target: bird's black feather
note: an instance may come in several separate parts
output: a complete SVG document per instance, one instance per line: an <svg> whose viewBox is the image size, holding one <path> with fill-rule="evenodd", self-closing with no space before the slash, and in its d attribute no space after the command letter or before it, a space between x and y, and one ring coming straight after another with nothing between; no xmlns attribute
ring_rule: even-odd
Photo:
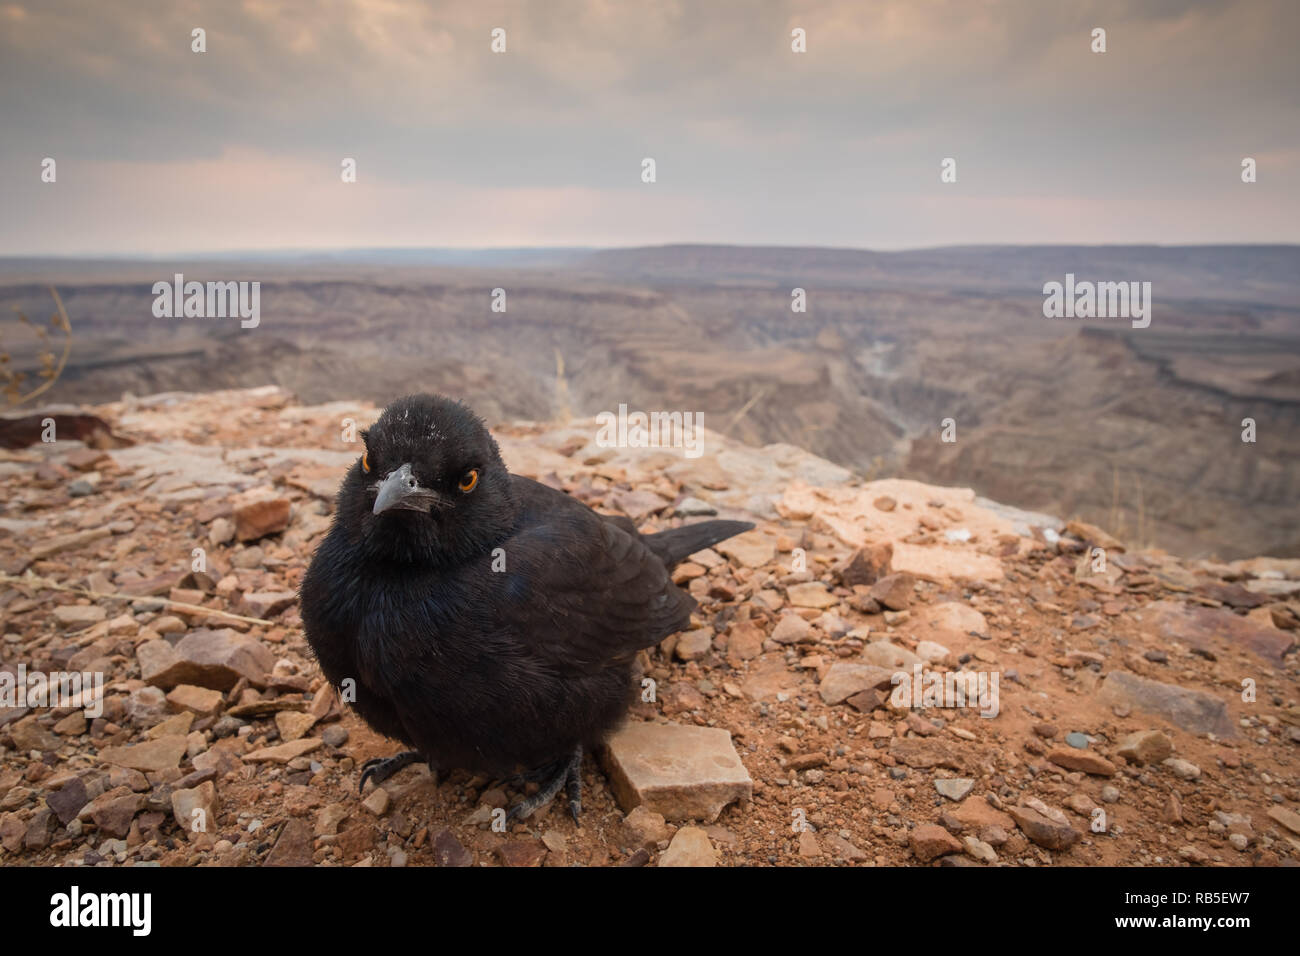
<svg viewBox="0 0 1300 956"><path fill-rule="evenodd" d="M743 522L713 521L642 537L627 520L598 514L577 500L530 479L509 474L488 431L467 407L435 396L414 396L392 403L366 435L366 456L349 470L338 495L335 519L301 585L301 608L306 635L329 681L342 688L355 687L354 709L377 731L405 742L439 768L504 773L565 759L578 746L594 746L620 718L629 703L631 665L636 652L685 627L696 602L672 583L668 568L686 555L753 526ZM404 464L431 497L428 509L374 512L377 483ZM473 471L473 490L461 491Z"/></svg>

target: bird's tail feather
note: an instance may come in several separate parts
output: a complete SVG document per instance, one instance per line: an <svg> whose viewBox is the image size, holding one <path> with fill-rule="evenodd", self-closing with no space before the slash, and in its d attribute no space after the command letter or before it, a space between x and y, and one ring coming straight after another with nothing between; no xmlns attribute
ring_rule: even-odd
<svg viewBox="0 0 1300 956"><path fill-rule="evenodd" d="M726 539L754 528L754 523L735 520L709 520L645 536L642 541L663 561L666 566L671 567L689 555Z"/></svg>

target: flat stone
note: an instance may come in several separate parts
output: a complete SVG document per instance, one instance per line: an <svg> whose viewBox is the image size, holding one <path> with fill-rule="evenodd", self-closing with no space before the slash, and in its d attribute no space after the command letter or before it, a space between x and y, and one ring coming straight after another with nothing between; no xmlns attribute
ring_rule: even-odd
<svg viewBox="0 0 1300 956"><path fill-rule="evenodd" d="M106 620L107 614L105 608L95 605L61 605L53 609L53 616L61 624L72 626L85 626Z"/></svg>
<svg viewBox="0 0 1300 956"><path fill-rule="evenodd" d="M220 691L188 684L181 684L173 688L166 696L169 706L178 711L188 711L201 716L213 715L219 711L224 699Z"/></svg>
<svg viewBox="0 0 1300 956"><path fill-rule="evenodd" d="M650 850L656 848L659 842L669 838L669 831L663 815L653 812L642 805L636 807L625 816L620 828L618 838L621 846L637 849L643 848Z"/></svg>
<svg viewBox="0 0 1300 956"><path fill-rule="evenodd" d="M166 615L152 621L149 626L151 630L163 635L175 633L182 633L188 629L186 624L180 617L173 615Z"/></svg>
<svg viewBox="0 0 1300 956"><path fill-rule="evenodd" d="M708 653L712 646L713 632L711 628L701 628L681 634L674 649L674 653L677 658L684 661L696 660Z"/></svg>
<svg viewBox="0 0 1300 956"><path fill-rule="evenodd" d="M998 557L981 553L970 548L956 547L951 545L941 546L915 545L896 542L892 562L894 572L907 572L919 579L942 583L953 581L975 583L1000 581L1006 576Z"/></svg>
<svg viewBox="0 0 1300 956"><path fill-rule="evenodd" d="M195 787L175 790L171 793L171 802L174 818L183 833L192 838L196 834L216 831L217 824L216 815L218 807L215 784L209 779Z"/></svg>
<svg viewBox="0 0 1300 956"><path fill-rule="evenodd" d="M88 728L88 721L83 711L78 710L64 717L54 724L53 729L56 734L67 736L78 736L86 732Z"/></svg>
<svg viewBox="0 0 1300 956"><path fill-rule="evenodd" d="M742 662L756 659L761 656L765 636L762 629L756 622L750 620L733 623L727 638L727 658L734 665L738 665Z"/></svg>
<svg viewBox="0 0 1300 956"><path fill-rule="evenodd" d="M1097 805L1089 796L1083 793L1075 793L1066 798L1064 802L1067 807L1084 817L1089 817Z"/></svg>
<svg viewBox="0 0 1300 956"><path fill-rule="evenodd" d="M882 668L888 668L891 672L901 670L907 672L910 678L914 665L925 663L918 655L906 649L892 644L887 641L882 640L869 643L863 648L860 658L862 662Z"/></svg>
<svg viewBox="0 0 1300 956"><path fill-rule="evenodd" d="M262 865L269 867L306 867L313 865L314 836L310 826L302 818L290 818L281 831L275 844Z"/></svg>
<svg viewBox="0 0 1300 956"><path fill-rule="evenodd" d="M218 517L211 523L208 533L209 542L214 545L224 545L235 539L235 525L225 517Z"/></svg>
<svg viewBox="0 0 1300 956"><path fill-rule="evenodd" d="M1181 779L1188 780L1194 780L1200 777L1202 771L1195 763L1179 758L1170 757L1162 761L1163 765Z"/></svg>
<svg viewBox="0 0 1300 956"><path fill-rule="evenodd" d="M674 511L677 515L686 516L698 516L717 515L717 510L712 504L695 497L686 497L674 506Z"/></svg>
<svg viewBox="0 0 1300 956"><path fill-rule="evenodd" d="M432 848L437 867L471 867L474 861L473 856L460 842L450 829L443 829L434 838L432 842Z"/></svg>
<svg viewBox="0 0 1300 956"><path fill-rule="evenodd" d="M26 829L26 825L22 818L16 813L0 813L0 846L11 853L17 853L21 851Z"/></svg>
<svg viewBox="0 0 1300 956"><path fill-rule="evenodd" d="M310 712L302 700L285 697L273 698L275 699L253 701L233 706L227 710L226 717L244 719L272 716L283 710L289 710L297 712Z"/></svg>
<svg viewBox="0 0 1300 956"><path fill-rule="evenodd" d="M1183 824L1182 808L1181 801L1176 793L1171 790L1161 807L1159 816L1162 822L1173 824Z"/></svg>
<svg viewBox="0 0 1300 956"><path fill-rule="evenodd" d="M55 820L50 810L43 808L34 812L29 819L24 833L23 842L24 848L31 851L41 850L49 845L52 833L55 827Z"/></svg>
<svg viewBox="0 0 1300 956"><path fill-rule="evenodd" d="M1193 845L1188 845L1179 849L1179 856L1188 861L1195 864L1203 864L1209 862L1209 854L1202 849Z"/></svg>
<svg viewBox="0 0 1300 956"><path fill-rule="evenodd" d="M529 868L541 866L548 851L544 844L535 839L515 839L502 844L496 848L496 855L503 866L513 868Z"/></svg>
<svg viewBox="0 0 1300 956"><path fill-rule="evenodd" d="M1279 806L1273 806L1267 813L1268 817L1295 834L1300 834L1300 814L1287 808Z"/></svg>
<svg viewBox="0 0 1300 956"><path fill-rule="evenodd" d="M74 777L59 789L51 792L46 797L46 804L64 826L74 819L90 800L86 785L80 777Z"/></svg>
<svg viewBox="0 0 1300 956"><path fill-rule="evenodd" d="M927 863L939 857L952 853L962 853L964 844L942 827L936 824L923 824L912 829L908 835L909 846L914 856L922 862Z"/></svg>
<svg viewBox="0 0 1300 956"><path fill-rule="evenodd" d="M1059 748L1051 751L1047 756L1047 760L1069 770L1078 771L1097 776L1114 776L1117 771L1116 766L1110 761L1092 752L1076 750L1071 748Z"/></svg>
<svg viewBox="0 0 1300 956"><path fill-rule="evenodd" d="M755 662L741 686L742 692L748 697L754 700L760 700L791 692L801 684L800 676L786 667L784 662L774 656L770 656Z"/></svg>
<svg viewBox="0 0 1300 956"><path fill-rule="evenodd" d="M970 778L939 778L934 781L936 789L941 795L955 802L959 802L965 799L972 789L975 781Z"/></svg>
<svg viewBox="0 0 1300 956"><path fill-rule="evenodd" d="M1105 677L1098 699L1106 705L1125 705L1133 709L1160 716L1174 725L1194 733L1212 733L1221 738L1237 737L1237 732L1224 701L1204 692L1146 679L1125 671L1113 671Z"/></svg>
<svg viewBox="0 0 1300 956"><path fill-rule="evenodd" d="M657 865L661 867L714 867L717 862L717 854L706 832L698 827L688 826L680 828L674 836L669 846L661 856Z"/></svg>
<svg viewBox="0 0 1300 956"><path fill-rule="evenodd" d="M362 802L363 807L376 816L382 816L388 811L390 804L390 794L382 787L376 787Z"/></svg>
<svg viewBox="0 0 1300 956"><path fill-rule="evenodd" d="M92 821L104 835L119 838L126 837L130 831L131 823L135 815L145 808L146 794L136 793L123 786L105 792L83 807L77 816L81 819Z"/></svg>
<svg viewBox="0 0 1300 956"><path fill-rule="evenodd" d="M836 833L828 833L822 841L831 855L835 858L855 862L868 859L868 855L854 844L848 840L841 837Z"/></svg>
<svg viewBox="0 0 1300 956"><path fill-rule="evenodd" d="M189 684L221 691L228 691L241 677L258 687L265 687L268 674L274 666L274 656L260 641L227 628L214 630L204 628L192 631L173 646L164 640L149 641L137 647L136 654L141 666L141 677L145 682L166 690L181 684Z"/></svg>
<svg viewBox="0 0 1300 956"><path fill-rule="evenodd" d="M307 712L319 720L324 719L339 701L334 688L328 684L322 684L314 695Z"/></svg>
<svg viewBox="0 0 1300 956"><path fill-rule="evenodd" d="M818 609L830 607L838 603L838 599L828 591L825 585L819 582L806 582L787 586L787 597L790 604L796 607L802 607Z"/></svg>
<svg viewBox="0 0 1300 956"><path fill-rule="evenodd" d="M1216 581L1208 581L1197 586L1195 592L1233 608L1253 609L1269 603L1270 598L1266 595L1240 585Z"/></svg>
<svg viewBox="0 0 1300 956"><path fill-rule="evenodd" d="M920 640L930 640L940 643L965 643L973 636L987 636L989 632L987 621L983 614L963 603L955 601L948 601L915 609L911 632Z"/></svg>
<svg viewBox="0 0 1300 956"><path fill-rule="evenodd" d="M1282 598L1300 596L1300 580L1270 579L1255 579L1246 582L1244 586L1245 590L1255 595L1265 597L1265 602Z"/></svg>
<svg viewBox="0 0 1300 956"><path fill-rule="evenodd" d="M1009 830L1015 826L1015 822L1011 816L988 803L982 796L974 796L966 799L963 803L948 812L966 827L977 831L994 826Z"/></svg>
<svg viewBox="0 0 1300 956"><path fill-rule="evenodd" d="M946 646L930 640L922 640L917 643L916 654L924 661L928 663L937 663L947 660L951 654L950 649Z"/></svg>
<svg viewBox="0 0 1300 956"><path fill-rule="evenodd" d="M772 640L782 644L789 645L801 643L811 643L816 641L816 635L810 623L796 613L786 612L780 619L770 635Z"/></svg>
<svg viewBox="0 0 1300 956"><path fill-rule="evenodd" d="M100 759L107 763L144 772L155 772L177 768L187 751L187 737L182 735L171 735L131 746L106 748L99 753Z"/></svg>
<svg viewBox="0 0 1300 956"><path fill-rule="evenodd" d="M340 804L330 804L321 808L316 814L314 832L316 836L334 835L338 833L339 826L348 815L348 809Z"/></svg>
<svg viewBox="0 0 1300 956"><path fill-rule="evenodd" d="M871 665L837 661L828 669L819 686L819 692L824 702L829 705L838 704L860 692L871 689L888 690L892 685L892 678L894 671L888 668Z"/></svg>
<svg viewBox="0 0 1300 956"><path fill-rule="evenodd" d="M1224 642L1244 648L1279 665L1296 642L1287 632L1274 627L1260 625L1246 618L1222 609L1196 606L1166 600L1152 603L1144 610L1144 618L1149 621L1157 634L1166 640L1177 641L1197 650L1210 651Z"/></svg>
<svg viewBox="0 0 1300 956"><path fill-rule="evenodd" d="M665 509L671 502L663 496L654 491L643 489L634 489L615 493L609 496L609 503L615 508L621 511L638 523Z"/></svg>
<svg viewBox="0 0 1300 956"><path fill-rule="evenodd" d="M62 745L62 741L39 721L37 715L33 714L23 718L10 726L9 731L16 749L23 752L36 751L46 752L56 750Z"/></svg>
<svg viewBox="0 0 1300 956"><path fill-rule="evenodd" d="M1139 765L1159 763L1172 754L1172 743L1163 733L1153 730L1130 733L1120 743L1117 750L1118 755L1131 763Z"/></svg>
<svg viewBox="0 0 1300 956"><path fill-rule="evenodd" d="M895 737L890 742L889 753L895 760L915 769L930 769L936 767L944 767L960 772L967 771L967 762L958 749L939 739L922 737Z"/></svg>
<svg viewBox="0 0 1300 956"><path fill-rule="evenodd" d="M183 711L167 718L145 731L144 735L146 739L153 740L163 737L178 735L184 736L189 734L194 718L194 713L190 711Z"/></svg>
<svg viewBox="0 0 1300 956"><path fill-rule="evenodd" d="M968 835L962 838L963 847L968 855L981 862L991 864L996 862L998 858L996 852L991 845L974 836Z"/></svg>
<svg viewBox="0 0 1300 956"><path fill-rule="evenodd" d="M252 617L263 618L268 618L280 613L297 603L297 593L292 591L259 591L245 594L241 602L239 613Z"/></svg>
<svg viewBox="0 0 1300 956"><path fill-rule="evenodd" d="M731 558L744 567L755 568L761 567L771 562L776 556L775 541L756 529L730 538L714 546L717 551Z"/></svg>
<svg viewBox="0 0 1300 956"><path fill-rule="evenodd" d="M880 578L890 575L893 552L892 542L884 542L865 546L857 550L839 570L840 579L846 587L874 585Z"/></svg>
<svg viewBox="0 0 1300 956"><path fill-rule="evenodd" d="M910 604L914 593L915 579L910 573L899 572L887 575L877 580L871 588L870 596L884 607L897 611L905 610Z"/></svg>
<svg viewBox="0 0 1300 956"><path fill-rule="evenodd" d="M679 586L685 586L692 580L704 576L708 571L702 566L689 561L676 565L672 570L672 581Z"/></svg>
<svg viewBox="0 0 1300 956"><path fill-rule="evenodd" d="M275 722L283 741L287 743L303 738L316 722L316 718L308 713L286 710L276 712Z"/></svg>
<svg viewBox="0 0 1300 956"><path fill-rule="evenodd" d="M288 527L291 507L289 499L281 497L263 498L237 505L233 511L237 539L242 542L253 541L266 535L282 531Z"/></svg>
<svg viewBox="0 0 1300 956"><path fill-rule="evenodd" d="M375 848L378 838L378 829L372 824L362 822L347 828L339 833L336 839L336 844L348 859L365 857Z"/></svg>
<svg viewBox="0 0 1300 956"><path fill-rule="evenodd" d="M322 741L317 738L304 738L253 751L243 755L241 759L246 762L270 762L286 764L290 761L313 751L322 745Z"/></svg>
<svg viewBox="0 0 1300 956"><path fill-rule="evenodd" d="M1051 850L1065 850L1074 844L1082 834L1070 825L1068 821L1059 811L1046 813L1031 806L1012 806L1008 811L1022 831L1032 842Z"/></svg>
<svg viewBox="0 0 1300 956"><path fill-rule="evenodd" d="M60 535L44 539L33 546L30 553L33 560L41 560L63 552L74 549L108 536L112 533L108 528L103 526Z"/></svg>
<svg viewBox="0 0 1300 956"><path fill-rule="evenodd" d="M723 729L685 725L630 722L610 736L603 751L604 764L614 795L625 812L640 804L672 821L699 820L710 823L716 820L722 809L733 801L751 799L753 784L732 743L730 733Z"/></svg>

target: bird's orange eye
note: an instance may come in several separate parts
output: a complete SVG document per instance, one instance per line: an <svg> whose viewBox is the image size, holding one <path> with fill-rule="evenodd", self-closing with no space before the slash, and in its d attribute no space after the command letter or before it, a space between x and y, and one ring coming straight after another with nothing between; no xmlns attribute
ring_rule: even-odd
<svg viewBox="0 0 1300 956"><path fill-rule="evenodd" d="M466 493L470 492L476 487L479 477L479 471L472 469L462 476L458 484L459 490Z"/></svg>
<svg viewBox="0 0 1300 956"><path fill-rule="evenodd" d="M368 450L363 452L362 462L363 472L370 473L370 467L368 463Z"/></svg>

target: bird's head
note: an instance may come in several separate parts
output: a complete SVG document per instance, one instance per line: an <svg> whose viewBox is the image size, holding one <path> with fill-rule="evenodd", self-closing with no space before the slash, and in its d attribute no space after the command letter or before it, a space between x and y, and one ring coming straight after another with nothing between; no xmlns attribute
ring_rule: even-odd
<svg viewBox="0 0 1300 956"><path fill-rule="evenodd" d="M371 428L362 432L364 452L345 477L338 501L339 516L351 538L373 556L408 563L452 565L491 550L508 532L516 516L509 476L496 443L480 419L467 406L440 396L423 394L403 397L390 404Z"/></svg>

